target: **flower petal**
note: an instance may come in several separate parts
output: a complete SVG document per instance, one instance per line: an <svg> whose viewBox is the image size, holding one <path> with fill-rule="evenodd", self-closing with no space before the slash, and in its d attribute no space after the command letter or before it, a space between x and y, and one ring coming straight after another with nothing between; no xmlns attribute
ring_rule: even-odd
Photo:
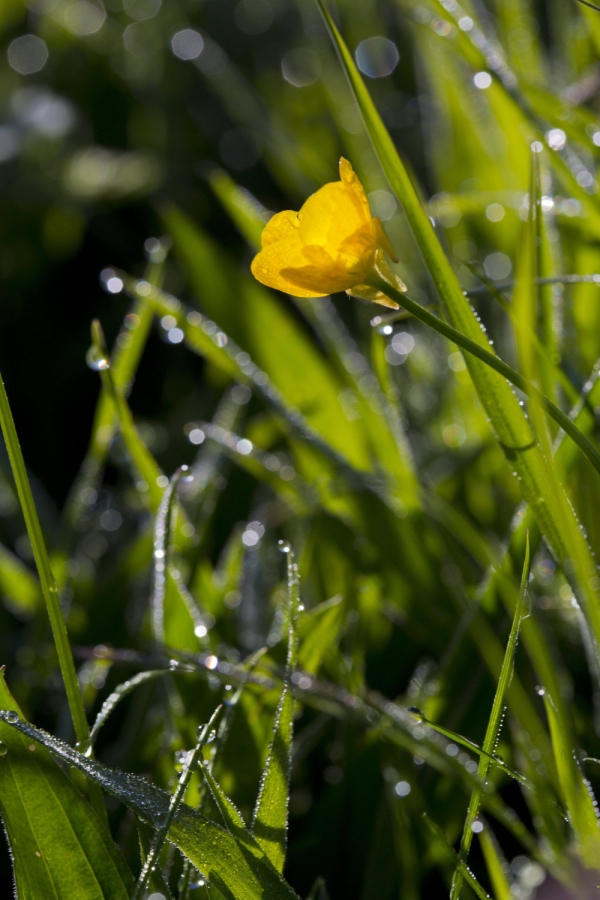
<svg viewBox="0 0 600 900"><path fill-rule="evenodd" d="M341 181L351 189L355 193L364 212L364 217L370 219L372 215L369 202L363 186L355 172L350 162L341 156L339 164L339 170Z"/></svg>
<svg viewBox="0 0 600 900"><path fill-rule="evenodd" d="M268 287L274 288L298 297L315 297L327 295L328 291L314 290L297 283L289 277L291 273L306 266L306 258L302 253L301 247L296 232L292 238L268 243L254 258L251 264L251 272L257 280Z"/></svg>
<svg viewBox="0 0 600 900"><path fill-rule="evenodd" d="M265 226L261 238L261 245L263 248L269 245L292 237L298 232L299 226L298 214L294 211L290 210L285 210L272 216Z"/></svg>
<svg viewBox="0 0 600 900"><path fill-rule="evenodd" d="M334 182L323 186L305 202L298 215L300 222L300 236L304 245L319 245L324 247L334 259L341 244L365 224L370 221L370 215L366 213L355 191L343 182Z"/></svg>

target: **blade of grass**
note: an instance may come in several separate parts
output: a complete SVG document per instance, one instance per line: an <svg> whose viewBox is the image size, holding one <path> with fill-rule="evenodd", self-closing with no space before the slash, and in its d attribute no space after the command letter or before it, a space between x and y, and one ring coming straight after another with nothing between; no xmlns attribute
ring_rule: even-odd
<svg viewBox="0 0 600 900"><path fill-rule="evenodd" d="M28 477L4 383L0 374L0 423L6 446L38 572L42 592L49 617L61 672L76 736L78 742L86 742L89 738L89 729L70 646L66 625L61 611L57 583L53 574L47 552Z"/></svg>
<svg viewBox="0 0 600 900"><path fill-rule="evenodd" d="M289 545L282 545L282 551L287 553L288 605L287 611L288 623L288 644L286 670L283 688L275 716L274 733L265 764L252 821L252 833L276 869L281 872L284 866L287 837L289 794L289 784L291 772L294 704L291 688L292 676L297 663L298 647L296 620L299 613L299 577L293 551Z"/></svg>
<svg viewBox="0 0 600 900"><path fill-rule="evenodd" d="M423 813L423 818L429 828L444 849L448 858L456 867L461 873L463 879L481 900L492 900L463 861L448 843L442 831L429 817L426 813Z"/></svg>
<svg viewBox="0 0 600 900"><path fill-rule="evenodd" d="M487 823L479 834L479 839L490 880L496 900L513 900L514 896L509 879L510 868L502 856L496 840Z"/></svg>
<svg viewBox="0 0 600 900"><path fill-rule="evenodd" d="M506 693L511 680L514 667L514 661L521 621L527 610L527 586L530 568L530 553L529 540L527 537L521 584L521 597L514 615L505 655L482 748L487 754L492 755L497 744L504 713ZM479 762L478 774L483 786L475 789L472 793L462 835L459 856L465 866L473 837L473 826L478 815L483 789L489 770L490 762L488 758L482 755ZM458 900L463 879L462 870L457 868L451 887L451 900Z"/></svg>
<svg viewBox="0 0 600 900"><path fill-rule="evenodd" d="M585 867L600 871L600 827L595 801L589 784L584 778L578 762L578 755L569 733L564 730L556 709L553 698L546 690L540 689L545 705L564 802L569 814L569 822L575 838L579 857Z"/></svg>

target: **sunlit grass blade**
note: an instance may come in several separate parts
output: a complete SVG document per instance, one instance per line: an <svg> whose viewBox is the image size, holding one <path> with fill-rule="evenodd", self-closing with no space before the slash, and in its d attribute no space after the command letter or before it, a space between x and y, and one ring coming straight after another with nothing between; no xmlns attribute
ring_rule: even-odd
<svg viewBox="0 0 600 900"><path fill-rule="evenodd" d="M495 900L513 900L514 894L511 890L509 876L510 868L502 856L495 837L491 831L488 824L484 823L483 829L479 834L479 839L491 884L494 892Z"/></svg>
<svg viewBox="0 0 600 900"><path fill-rule="evenodd" d="M252 821L252 833L278 872L283 870L287 841L289 785L291 770L294 709L294 700L291 688L291 681L297 662L298 649L297 618L299 611L299 575L293 552L288 545L283 548L287 556L288 600L287 608L288 626L288 645L285 682L275 715L274 734L268 751Z"/></svg>
<svg viewBox="0 0 600 900"><path fill-rule="evenodd" d="M468 868L465 863L456 853L447 841L441 829L424 813L423 818L429 828L444 849L447 857L454 864L464 880L478 897L482 900L490 900L490 897Z"/></svg>
<svg viewBox="0 0 600 900"><path fill-rule="evenodd" d="M511 680L514 668L514 661L521 621L527 610L528 601L527 586L530 569L530 552L529 541L527 538L525 557L521 582L521 600L517 607L513 620L502 667L483 744L483 751L492 755L497 744L504 713L506 693ZM466 864L474 832L473 828L478 814L483 787L473 790L462 834L459 857ZM451 892L451 900L455 900L459 897L462 880L462 872L458 869L454 876ZM488 775L490 763L487 757L481 755L478 770L478 775L483 785Z"/></svg>
<svg viewBox="0 0 600 900"><path fill-rule="evenodd" d="M133 878L120 852L112 841L109 832L64 771L56 764L47 750L32 743L30 738L11 728L3 722L0 728L3 754L0 760L0 809L12 851L17 897L57 900L76 896L82 900L96 900L100 897L128 900L133 884ZM3 675L0 679L0 706L11 711L7 715L19 719L20 711L8 690Z"/></svg>
<svg viewBox="0 0 600 900"><path fill-rule="evenodd" d="M203 764L202 769L203 775L206 779L211 793L220 812L227 830L239 840L245 843L255 844L255 840L250 832L246 827L245 823L239 811L232 802L225 794L220 786L215 780L207 766Z"/></svg>
<svg viewBox="0 0 600 900"><path fill-rule="evenodd" d="M176 844L199 870L209 872L212 884L229 900L262 900L266 896L273 900L291 900L298 896L275 870L258 846L254 849L240 845L233 836L185 804L176 807L167 839ZM53 736L4 711L0 717L6 723L28 738L43 745L55 756L78 769L128 806L138 815L150 821L158 828L167 815L173 798L168 793L139 777L113 769L87 757Z"/></svg>
<svg viewBox="0 0 600 900"><path fill-rule="evenodd" d="M562 726L552 696L545 690L541 689L547 714L564 804L568 811L570 825L574 836L579 857L584 866L600 872L600 825L595 801L591 787L584 777L579 765L576 747L570 742L571 736Z"/></svg>

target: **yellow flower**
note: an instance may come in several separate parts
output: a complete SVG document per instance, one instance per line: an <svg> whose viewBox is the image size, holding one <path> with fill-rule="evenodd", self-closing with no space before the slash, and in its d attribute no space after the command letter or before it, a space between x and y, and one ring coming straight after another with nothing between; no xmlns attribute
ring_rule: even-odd
<svg viewBox="0 0 600 900"><path fill-rule="evenodd" d="M300 297L318 297L341 291L397 309L397 304L377 290L365 283L375 270L399 290L407 289L388 267L384 254L397 261L379 218L372 216L365 190L349 162L342 157L339 165L340 181L326 184L310 197L298 212L287 210L276 214L269 220L262 234L262 249L253 259L251 270L256 279L266 285Z"/></svg>

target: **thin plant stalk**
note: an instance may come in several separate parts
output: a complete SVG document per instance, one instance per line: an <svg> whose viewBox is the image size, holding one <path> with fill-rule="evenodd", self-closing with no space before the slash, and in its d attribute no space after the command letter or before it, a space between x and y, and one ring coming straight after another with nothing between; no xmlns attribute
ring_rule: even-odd
<svg viewBox="0 0 600 900"><path fill-rule="evenodd" d="M43 536L13 418L3 380L0 375L0 423L7 449L18 494L34 556L42 591L49 617L54 641L77 741L86 742L89 738L89 729L65 622L61 610L57 583L52 571Z"/></svg>
<svg viewBox="0 0 600 900"><path fill-rule="evenodd" d="M513 620L502 667L483 744L484 755L479 757L478 775L481 785L475 788L472 793L462 835L459 855L460 859L465 865L474 834L474 827L480 807L483 789L490 767L489 756L493 754L497 744L504 714L505 696L511 681L514 668L514 661L521 622L527 610L527 586L530 568L530 556L529 537L527 534L524 564L522 574L520 599L517 606ZM463 872L459 866L455 871L450 896L451 900L458 900L463 880Z"/></svg>

